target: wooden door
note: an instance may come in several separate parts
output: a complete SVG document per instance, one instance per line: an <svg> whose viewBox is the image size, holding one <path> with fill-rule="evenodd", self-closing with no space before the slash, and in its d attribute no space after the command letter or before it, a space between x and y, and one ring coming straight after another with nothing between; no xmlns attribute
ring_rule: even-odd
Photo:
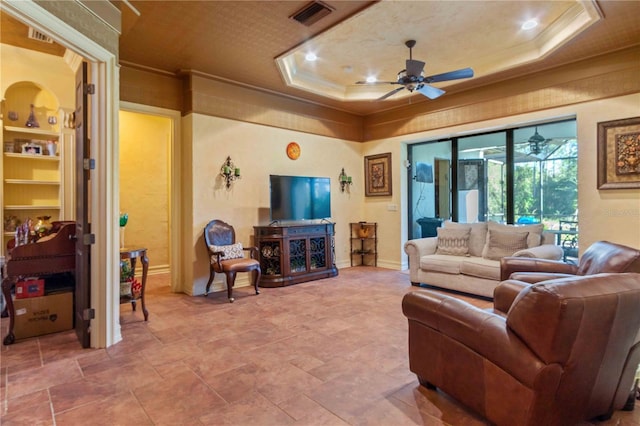
<svg viewBox="0 0 640 426"><path fill-rule="evenodd" d="M88 104L87 63L83 62L76 75L76 105L75 116L76 138L76 177L75 181L76 187L76 265L75 306L75 327L76 333L83 347L90 347L90 321L91 317L90 294L90 239L84 237L90 235L90 225L88 219L88 205L89 195L88 190L90 175L89 159L90 155L88 132Z"/></svg>

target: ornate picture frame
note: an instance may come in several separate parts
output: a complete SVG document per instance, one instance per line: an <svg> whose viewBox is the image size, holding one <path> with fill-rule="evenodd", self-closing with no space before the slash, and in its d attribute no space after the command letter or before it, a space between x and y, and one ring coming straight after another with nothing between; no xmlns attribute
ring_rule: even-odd
<svg viewBox="0 0 640 426"><path fill-rule="evenodd" d="M392 182L391 153L385 153L369 156L365 156L364 162L365 170L365 196L369 197L374 196L392 196Z"/></svg>
<svg viewBox="0 0 640 426"><path fill-rule="evenodd" d="M598 134L597 147L598 168L597 179L597 188L601 190L618 189L640 188L640 117L628 118L597 123Z"/></svg>

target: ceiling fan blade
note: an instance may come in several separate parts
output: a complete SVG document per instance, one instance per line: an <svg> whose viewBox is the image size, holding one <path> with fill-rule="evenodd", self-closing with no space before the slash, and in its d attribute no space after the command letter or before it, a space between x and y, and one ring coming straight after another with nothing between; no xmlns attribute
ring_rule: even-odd
<svg viewBox="0 0 640 426"><path fill-rule="evenodd" d="M444 73L430 76L424 78L424 81L429 83L445 81L473 77L474 73L471 68L466 68L458 70Z"/></svg>
<svg viewBox="0 0 640 426"><path fill-rule="evenodd" d="M419 92L430 99L435 99L445 93L445 91L443 90L427 84L425 84L415 90Z"/></svg>
<svg viewBox="0 0 640 426"><path fill-rule="evenodd" d="M387 98L404 89L404 87L400 87L391 91L376 100L383 100Z"/></svg>
<svg viewBox="0 0 640 426"><path fill-rule="evenodd" d="M416 76L416 77L420 76L424 68L425 64L426 63L421 61L409 59L407 60L406 61L406 69L407 75L412 76Z"/></svg>
<svg viewBox="0 0 640 426"><path fill-rule="evenodd" d="M358 81L354 84L363 85L378 85L397 84L401 84L396 81L380 81L372 82L362 81Z"/></svg>

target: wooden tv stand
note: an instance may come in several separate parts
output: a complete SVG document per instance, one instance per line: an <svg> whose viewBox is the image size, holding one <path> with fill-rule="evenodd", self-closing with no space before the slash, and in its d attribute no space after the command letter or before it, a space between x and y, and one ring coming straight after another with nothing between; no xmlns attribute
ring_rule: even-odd
<svg viewBox="0 0 640 426"><path fill-rule="evenodd" d="M334 223L321 223L319 224L307 224L279 226L254 226L255 242L260 255L259 259L262 272L258 286L265 287L278 287L330 277L337 276L338 271L335 265Z"/></svg>

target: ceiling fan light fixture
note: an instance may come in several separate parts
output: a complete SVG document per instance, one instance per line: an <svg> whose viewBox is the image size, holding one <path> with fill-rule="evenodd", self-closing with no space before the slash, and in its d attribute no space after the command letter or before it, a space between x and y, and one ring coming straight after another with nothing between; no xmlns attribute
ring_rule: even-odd
<svg viewBox="0 0 640 426"><path fill-rule="evenodd" d="M546 145L546 139L538 133L536 125L534 134L530 137L528 141L530 153L535 154L539 154L543 150Z"/></svg>
<svg viewBox="0 0 640 426"><path fill-rule="evenodd" d="M374 76L370 76L366 77L366 82L369 83L375 83L377 80L378 79Z"/></svg>

